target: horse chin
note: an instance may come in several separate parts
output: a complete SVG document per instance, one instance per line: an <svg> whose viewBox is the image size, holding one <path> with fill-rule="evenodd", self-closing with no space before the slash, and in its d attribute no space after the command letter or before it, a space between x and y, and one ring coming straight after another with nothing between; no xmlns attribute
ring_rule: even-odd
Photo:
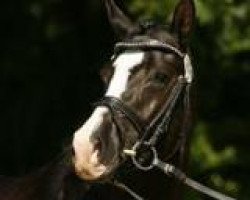
<svg viewBox="0 0 250 200"><path fill-rule="evenodd" d="M87 181L96 181L104 179L106 179L111 176L112 173L118 165L119 161L117 160L119 159L114 157L111 161L104 161L106 160L99 155L101 155L101 151L100 146L96 143L91 142L85 138L84 138L79 134L80 135L75 135L73 142L74 155L73 156L73 167L74 165L76 175L83 179Z"/></svg>
<svg viewBox="0 0 250 200"><path fill-rule="evenodd" d="M80 162L76 160L78 159L74 159L75 169L77 175L81 178L87 181L95 181L107 179L109 178L116 167L114 166L118 166L113 163L107 164L105 162L105 164L100 161L97 155L98 154L96 151L89 157L91 157L89 161L85 162Z"/></svg>

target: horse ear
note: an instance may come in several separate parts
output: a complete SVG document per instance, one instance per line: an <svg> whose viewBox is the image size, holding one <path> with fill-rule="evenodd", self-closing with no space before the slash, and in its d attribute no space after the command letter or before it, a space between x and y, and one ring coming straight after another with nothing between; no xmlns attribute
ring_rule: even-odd
<svg viewBox="0 0 250 200"><path fill-rule="evenodd" d="M185 42L189 37L193 29L195 18L195 6L193 0L180 0L180 1L175 10L172 25L172 30L176 33L178 34L179 38L182 42Z"/></svg>
<svg viewBox="0 0 250 200"><path fill-rule="evenodd" d="M108 18L114 30L118 37L123 38L136 32L138 32L139 28L139 26L135 25L121 10L116 4L114 1L115 0L104 0L107 12Z"/></svg>

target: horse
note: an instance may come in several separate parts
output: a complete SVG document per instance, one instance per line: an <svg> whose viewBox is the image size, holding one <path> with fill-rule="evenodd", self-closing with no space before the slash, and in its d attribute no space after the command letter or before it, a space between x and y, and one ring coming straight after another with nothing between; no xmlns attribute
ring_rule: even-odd
<svg viewBox="0 0 250 200"><path fill-rule="evenodd" d="M188 42L193 29L195 18L195 8L193 0L181 0L175 10L173 20L170 26L166 26L153 23L134 23L112 0L105 1L109 20L117 36L122 41L115 44L115 52L110 64L101 71L102 78L107 87L104 98L97 103L94 111L86 122L74 135L73 143L74 155L73 161L77 175L83 179L91 181L100 180L113 176L114 172L118 172L122 164L129 160L123 153L124 149L131 149L139 141L151 141L156 148L162 160L169 161L180 167L185 163L185 152L187 133L191 128L191 87L193 79L193 75L189 53ZM164 194L174 181L166 181L156 172L152 174L134 172L130 170L124 170L130 181L134 179L141 183L132 186L138 188L148 199L165 199ZM152 182L161 186L153 191ZM158 132L159 128L166 129ZM143 179L146 175L151 178ZM163 116L168 113L167 118Z"/></svg>
<svg viewBox="0 0 250 200"><path fill-rule="evenodd" d="M119 41L115 46L114 55L109 63L102 68L100 73L106 89L104 96L101 100L95 103L95 108L89 118L73 135L72 144L54 161L39 170L24 177L16 178L0 178L0 200L66 200L111 199L131 199L131 197L122 190L113 188L117 181L124 183L147 199L181 199L181 191L178 183L171 178L166 179L158 169L153 169L149 172L140 170L132 163L135 161L142 168L147 168L147 163L151 156L144 153L144 149L154 147L162 161L167 161L184 170L187 161L188 143L188 134L192 127L192 83L194 78L189 53L189 40L194 26L195 16L195 6L193 0L180 0L175 9L172 21L168 26L149 22L133 22L117 5L114 0L104 0L108 19ZM137 159L135 155L133 162L126 152L132 149L141 151L141 156Z"/></svg>

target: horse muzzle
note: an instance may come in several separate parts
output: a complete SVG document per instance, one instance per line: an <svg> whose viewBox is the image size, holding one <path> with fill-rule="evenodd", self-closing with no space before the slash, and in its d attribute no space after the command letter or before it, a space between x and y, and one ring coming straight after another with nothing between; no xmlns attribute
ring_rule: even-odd
<svg viewBox="0 0 250 200"><path fill-rule="evenodd" d="M102 121L97 128L94 129L89 126L88 122L80 129L74 134L73 143L73 148L74 152L73 159L73 163L75 170L76 174L81 178L88 181L93 181L108 178L114 171L118 166L120 162L121 144L118 131L115 125L110 121Z"/></svg>

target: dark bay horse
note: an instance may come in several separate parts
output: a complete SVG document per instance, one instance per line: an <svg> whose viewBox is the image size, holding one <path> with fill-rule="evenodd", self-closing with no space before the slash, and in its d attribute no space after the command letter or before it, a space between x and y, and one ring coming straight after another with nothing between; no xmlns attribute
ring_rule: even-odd
<svg viewBox="0 0 250 200"><path fill-rule="evenodd" d="M174 12L172 23L168 26L152 23L136 23L131 21L118 7L113 0L104 0L110 22L120 41L115 46L115 52L110 63L101 70L101 75L107 89L103 99L96 103L96 107L91 116L74 135L71 147L49 165L27 176L18 179L6 178L0 178L0 200L63 200L98 199L131 199L131 197L123 192L105 185L117 180L124 182L147 199L181 199L178 185L175 181L162 175L157 169L149 172L143 172L135 168L129 157L124 154L124 150L133 148L140 141L149 143L155 147L161 159L172 163L181 168L185 166L187 139L187 134L190 130L191 124L191 103L190 92L193 75L188 52L188 44L190 35L192 31L195 17L195 10L193 0L180 0ZM145 157L141 163L147 162Z"/></svg>

